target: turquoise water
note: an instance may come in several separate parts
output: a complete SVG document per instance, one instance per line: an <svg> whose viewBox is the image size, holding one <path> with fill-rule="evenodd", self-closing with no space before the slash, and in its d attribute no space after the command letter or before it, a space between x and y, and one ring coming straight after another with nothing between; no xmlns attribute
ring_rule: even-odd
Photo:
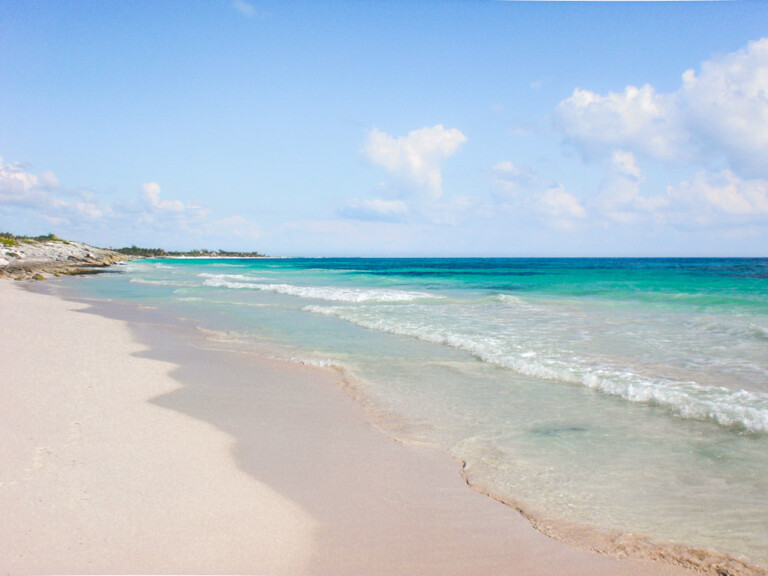
<svg viewBox="0 0 768 576"><path fill-rule="evenodd" d="M434 443L465 462L469 480L555 526L576 524L630 533L748 558L753 563L768 567L768 259L272 259L268 260L164 260L134 262L120 268L126 272L77 280L77 289L90 296L163 307L197 322L214 346L248 348L302 362L342 367L353 384L354 392L388 432L403 439Z"/></svg>

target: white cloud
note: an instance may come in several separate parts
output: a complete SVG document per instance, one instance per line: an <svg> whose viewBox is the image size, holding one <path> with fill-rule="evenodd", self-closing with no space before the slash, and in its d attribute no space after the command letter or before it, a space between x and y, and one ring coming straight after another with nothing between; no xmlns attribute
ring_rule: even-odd
<svg viewBox="0 0 768 576"><path fill-rule="evenodd" d="M682 113L691 132L695 133L705 151L724 154L732 165L753 175L768 177L768 166L765 160L768 155L768 37L748 44L744 49L703 63L699 76L692 69L683 74L683 86L679 93L679 98L683 104Z"/></svg>
<svg viewBox="0 0 768 576"><path fill-rule="evenodd" d="M591 206L596 214L618 222L627 223L633 222L642 223L669 224L684 230L693 226L714 226L737 229L747 225L765 225L768 214L768 179L744 179L727 169L714 172L702 170L693 177L673 186L668 186L664 192L653 196L645 196L640 193L639 183L642 178L641 174L628 174L614 163L615 171L609 171L604 179L600 194L595 199Z"/></svg>
<svg viewBox="0 0 768 576"><path fill-rule="evenodd" d="M692 225L736 227L748 224L763 225L768 215L768 118L768 38L762 38L737 51L702 62L699 73L691 69L683 73L680 89L667 94L657 94L649 84L639 88L630 86L620 93L609 93L606 97L580 88L556 108L555 123L567 141L580 151L586 161L598 161L603 165L604 175L599 192L588 204L591 214L622 222L632 221L666 223L680 227ZM640 192L645 180L636 158L649 162L685 161L680 167L695 167L696 175L655 195L644 195Z"/></svg>
<svg viewBox="0 0 768 576"><path fill-rule="evenodd" d="M488 218L492 218L501 213L518 222L532 217L548 225L560 228L572 228L575 222L588 218L588 211L578 197L567 191L561 183L543 181L536 172L522 168L509 161L501 161L492 168L492 184L494 191L492 204L487 206L478 206L476 212ZM625 166L631 168L631 163L627 158L623 158Z"/></svg>
<svg viewBox="0 0 768 576"><path fill-rule="evenodd" d="M547 189L539 196L538 201L544 212L554 217L567 219L576 218L580 219L587 217L587 212L575 196L565 191L563 185L557 185Z"/></svg>
<svg viewBox="0 0 768 576"><path fill-rule="evenodd" d="M555 123L567 140L589 158L609 155L617 148L664 161L685 159L704 164L717 160L726 162L731 168L746 172L751 176L768 177L768 164L764 160L768 152L768 37L749 44L742 50L703 62L698 76L692 69L683 73L681 87L671 94L657 94L649 84L639 88L628 86L623 93L610 93L605 97L587 90L576 89L573 95L559 104L556 111Z"/></svg>
<svg viewBox="0 0 768 576"><path fill-rule="evenodd" d="M669 198L698 214L709 214L716 213L752 217L764 216L768 215L768 180L758 179L746 180L742 179L729 170L725 170L715 173L701 172L691 179L683 182L679 185L668 189Z"/></svg>
<svg viewBox="0 0 768 576"><path fill-rule="evenodd" d="M516 165L509 161L501 161L494 166L492 170L502 173L510 174L515 175L521 171L516 167Z"/></svg>
<svg viewBox="0 0 768 576"><path fill-rule="evenodd" d="M69 191L61 190L57 179L53 172L46 170L37 175L26 170L19 164L4 165L0 156L0 204L26 211L38 212L47 222L60 223L73 218L90 219L101 217L105 212L87 191Z"/></svg>
<svg viewBox="0 0 768 576"><path fill-rule="evenodd" d="M40 177L25 170L19 164L12 164L4 165L0 156L0 204L8 204L33 207L43 205L46 200L51 183L57 180L51 171L44 172Z"/></svg>
<svg viewBox="0 0 768 576"><path fill-rule="evenodd" d="M611 161L613 170L617 173L628 178L639 180L641 176L641 172L637 165L633 153L621 150L614 150Z"/></svg>
<svg viewBox="0 0 768 576"><path fill-rule="evenodd" d="M233 236L244 239L255 238L261 234L260 229L240 216L210 220L207 208L194 203L162 199L160 186L153 181L142 184L140 193L135 200L106 203L89 190L70 190L61 186L53 173L46 170L37 175L16 164L4 165L0 157L0 206L6 214L12 214L15 222L22 223L27 231L55 226L59 235L100 233L103 242L116 243L123 241L138 242L148 235L171 239L180 232L195 236L215 235L226 239Z"/></svg>
<svg viewBox="0 0 768 576"><path fill-rule="evenodd" d="M390 173L404 181L426 190L432 198L439 198L442 194L442 185L441 164L444 159L454 154L460 145L466 141L466 137L457 129L445 129L441 124L412 131L407 136L395 138L383 132L374 129L369 132L364 151L370 161L386 168Z"/></svg>
<svg viewBox="0 0 768 576"><path fill-rule="evenodd" d="M53 172L49 170L44 170L38 177L38 183L45 188L49 189L58 188L59 184L58 180ZM0 157L0 165L2 160Z"/></svg>
<svg viewBox="0 0 768 576"><path fill-rule="evenodd" d="M657 212L670 204L670 200L664 195L658 195L651 197L647 197L641 194L640 187L643 180L643 175L635 160L634 156L631 152L616 150L612 155L606 169L605 175L601 184L599 193L591 203L591 207L596 208L595 212L600 213L610 219L621 222L631 222L646 219L650 215L654 220L658 219Z"/></svg>
<svg viewBox="0 0 768 576"><path fill-rule="evenodd" d="M649 84L639 88L629 85L623 93L610 93L605 97L587 90L576 89L572 96L559 104L556 113L556 124L563 132L568 140L590 158L615 148L634 150L659 159L668 160L682 157L688 135L679 125L674 96L657 95Z"/></svg>
<svg viewBox="0 0 768 576"><path fill-rule="evenodd" d="M620 150L615 150L612 156L602 184L600 194L597 199L597 203L600 207L610 211L623 207L633 202L639 197L642 174L636 163L633 153Z"/></svg>
<svg viewBox="0 0 768 576"><path fill-rule="evenodd" d="M142 184L142 198L145 204L153 211L179 214L185 212L185 207L183 203L177 200L173 201L165 200L160 200L160 196L161 190L159 184L152 182Z"/></svg>

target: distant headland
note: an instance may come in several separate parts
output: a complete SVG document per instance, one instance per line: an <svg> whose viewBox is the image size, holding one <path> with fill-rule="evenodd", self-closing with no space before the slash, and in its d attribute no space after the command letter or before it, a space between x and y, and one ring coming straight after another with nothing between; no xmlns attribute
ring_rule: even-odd
<svg viewBox="0 0 768 576"><path fill-rule="evenodd" d="M187 251L167 251L161 248L142 248L134 245L130 247L115 249L116 252L133 257L140 258L265 258L267 256L258 252L247 252L203 249Z"/></svg>
<svg viewBox="0 0 768 576"><path fill-rule="evenodd" d="M41 280L51 276L91 274L101 272L107 267L123 261L144 258L262 258L266 256L257 252L238 252L219 250L215 251L202 249L184 252L178 251L169 251L159 248L140 248L135 246L113 249L98 248L84 243L62 239L53 234L38 236L17 236L3 231L0 235L0 278L7 277L19 280Z"/></svg>

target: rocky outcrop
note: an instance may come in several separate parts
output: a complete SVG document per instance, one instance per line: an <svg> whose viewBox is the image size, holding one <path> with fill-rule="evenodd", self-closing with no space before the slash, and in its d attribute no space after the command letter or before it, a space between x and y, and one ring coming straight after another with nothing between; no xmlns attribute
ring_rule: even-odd
<svg viewBox="0 0 768 576"><path fill-rule="evenodd" d="M38 279L53 275L94 273L121 261L130 260L131 257L114 251L96 248L83 243L63 241L30 241L18 240L17 245L0 245L0 277L9 277L17 279Z"/></svg>

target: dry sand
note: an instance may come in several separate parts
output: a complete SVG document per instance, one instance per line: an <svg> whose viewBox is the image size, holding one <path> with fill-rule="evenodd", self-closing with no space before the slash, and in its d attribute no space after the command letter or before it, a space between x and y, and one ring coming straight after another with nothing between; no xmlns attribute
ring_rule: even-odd
<svg viewBox="0 0 768 576"><path fill-rule="evenodd" d="M156 316L102 304L91 310L83 304L30 292L7 280L0 285L0 573L209 573L361 575L374 574L667 575L692 573L665 564L609 558L561 544L537 532L515 511L467 488L457 464L440 451L397 443L375 430L360 409L344 394L333 371L284 364L250 355L202 349L180 324L158 324Z"/></svg>

